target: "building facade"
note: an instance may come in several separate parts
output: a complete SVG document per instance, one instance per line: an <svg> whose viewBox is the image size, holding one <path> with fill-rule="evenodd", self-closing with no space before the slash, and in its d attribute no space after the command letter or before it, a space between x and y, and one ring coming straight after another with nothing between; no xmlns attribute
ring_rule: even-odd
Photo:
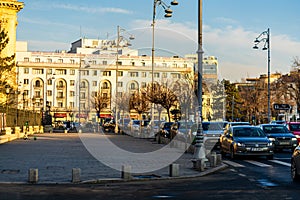
<svg viewBox="0 0 300 200"><path fill-rule="evenodd" d="M125 54L120 54L102 53L96 54L91 49L87 48L79 47L80 51L73 53L59 52L61 53L45 52L33 52L27 51L26 42L19 42L17 52L17 65L19 92L18 103L19 109L25 109L41 111L45 110L47 106L51 106L51 112L55 120L88 121L93 121L97 120L97 113L95 109L93 99L99 92L103 96L110 98L107 108L100 112L100 117L108 117L113 116L116 108L114 104L116 98L121 97L126 93L131 93L146 87L152 80L152 74L155 82L164 83L171 83L182 78L184 73L193 73L193 63L189 59L176 57L155 57L155 65L152 72L152 60L150 56L137 56L135 50L126 49ZM132 118L136 118L136 115L131 115ZM116 95L116 86L118 92ZM83 53L89 51L88 54ZM132 56L129 52L133 52ZM157 118L157 114L153 115Z"/></svg>

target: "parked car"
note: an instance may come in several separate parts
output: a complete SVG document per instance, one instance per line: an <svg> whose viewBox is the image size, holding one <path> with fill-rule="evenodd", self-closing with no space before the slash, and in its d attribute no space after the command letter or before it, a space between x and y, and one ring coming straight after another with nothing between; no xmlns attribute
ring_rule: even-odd
<svg viewBox="0 0 300 200"><path fill-rule="evenodd" d="M204 121L206 122L202 122L202 126L203 132L205 139L204 143L207 150L208 149L219 149L220 147L219 137L223 134L225 126L226 126L228 122L226 121Z"/></svg>
<svg viewBox="0 0 300 200"><path fill-rule="evenodd" d="M115 127L116 125L114 120L113 119L109 121L108 121L103 124L103 130L104 132L108 132L112 133L115 132Z"/></svg>
<svg viewBox="0 0 300 200"><path fill-rule="evenodd" d="M262 124L258 126L266 133L268 137L274 144L275 151L276 150L289 149L293 150L298 144L297 138L289 131L285 125L281 124Z"/></svg>
<svg viewBox="0 0 300 200"><path fill-rule="evenodd" d="M275 120L271 121L271 124L286 124L286 121L282 120Z"/></svg>
<svg viewBox="0 0 300 200"><path fill-rule="evenodd" d="M180 140L184 142L187 142L191 133L191 128L194 123L191 121L180 121L173 123L170 128L170 139L172 139L176 137L177 140Z"/></svg>
<svg viewBox="0 0 300 200"><path fill-rule="evenodd" d="M274 146L272 142L263 131L259 127L246 125L240 126L231 126L226 133L220 136L220 151L222 155L229 154L233 160L236 156L247 156L245 155L254 156L267 156L267 159L273 159L274 151Z"/></svg>
<svg viewBox="0 0 300 200"><path fill-rule="evenodd" d="M148 137L154 137L157 133L159 131L159 127L162 122L163 122L165 121L157 120L151 120L147 126L146 129L146 131L148 135Z"/></svg>
<svg viewBox="0 0 300 200"><path fill-rule="evenodd" d="M293 181L300 181L300 145L299 145L294 149L291 159L291 177Z"/></svg>
<svg viewBox="0 0 300 200"><path fill-rule="evenodd" d="M126 134L135 135L139 135L140 133L140 127L141 121L139 120L132 120L128 123L127 130L128 128L128 133Z"/></svg>
<svg viewBox="0 0 300 200"><path fill-rule="evenodd" d="M170 138L170 129L172 125L175 122L162 122L159 127L159 131L156 133L155 137L159 144L160 142L161 144L161 140L162 136L164 138Z"/></svg>
<svg viewBox="0 0 300 200"><path fill-rule="evenodd" d="M123 133L127 132L128 130L128 125L131 120L129 119L131 118L122 118L118 120L118 127L120 132Z"/></svg>
<svg viewBox="0 0 300 200"><path fill-rule="evenodd" d="M248 125L246 126L252 125L248 122L229 122L225 125L224 132L225 134L229 129L230 127L235 126Z"/></svg>
<svg viewBox="0 0 300 200"><path fill-rule="evenodd" d="M300 122L287 122L286 125L289 131L290 131L294 134L298 141L299 144L300 140Z"/></svg>
<svg viewBox="0 0 300 200"><path fill-rule="evenodd" d="M142 132L144 136L148 137L149 136L144 134L147 134L147 127L150 122L150 120L142 120L141 123L141 134Z"/></svg>

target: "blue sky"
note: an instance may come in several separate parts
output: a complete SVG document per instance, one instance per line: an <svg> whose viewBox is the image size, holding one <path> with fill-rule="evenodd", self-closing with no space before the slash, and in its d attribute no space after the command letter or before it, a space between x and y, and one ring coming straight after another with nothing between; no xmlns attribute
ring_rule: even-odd
<svg viewBox="0 0 300 200"><path fill-rule="evenodd" d="M239 81L247 77L257 77L261 74L267 73L267 51L257 50L252 49L254 39L262 32L270 28L271 35L270 39L271 49L271 73L277 72L286 73L290 70L293 59L300 55L300 0L279 1L275 0L203 0L203 48L205 56L216 56L219 61L220 77L234 81ZM25 6L23 10L19 12L18 17L19 22L17 32L17 40L28 41L29 51L43 51L70 50L70 44L81 37L105 39L115 39L118 25L127 30L122 34L134 34L136 39L132 43L134 48L138 49L144 54L151 55L152 34L151 29L151 24L153 13L153 0L86 0L82 1L72 0L24 0ZM163 18L164 12L161 6L157 6L155 37L155 43L156 55L177 55L182 56L186 54L195 53L197 49L197 32L198 0L177 0L180 5L173 7L173 18ZM167 5L171 0L164 1Z"/></svg>

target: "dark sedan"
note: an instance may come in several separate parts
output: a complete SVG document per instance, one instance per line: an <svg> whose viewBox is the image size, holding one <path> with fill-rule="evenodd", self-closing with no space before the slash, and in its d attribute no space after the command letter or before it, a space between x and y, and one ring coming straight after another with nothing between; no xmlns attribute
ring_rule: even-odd
<svg viewBox="0 0 300 200"><path fill-rule="evenodd" d="M166 138L170 139L170 131L171 127L174 122L162 122L159 127L159 130L155 137L159 144L160 142L161 144L161 138Z"/></svg>
<svg viewBox="0 0 300 200"><path fill-rule="evenodd" d="M275 150L289 149L293 150L298 144L297 137L296 139L295 135L290 132L285 125L279 124L262 124L258 126L267 134L267 135L269 139L273 142L275 146L274 145Z"/></svg>
<svg viewBox="0 0 300 200"><path fill-rule="evenodd" d="M252 126L248 126L234 126L230 127L226 133L220 136L220 150L222 155L229 154L232 159L238 156L247 156L245 155L254 156L267 156L268 159L273 159L274 152L273 151L273 145L272 141L270 141L266 135L260 128Z"/></svg>
<svg viewBox="0 0 300 200"><path fill-rule="evenodd" d="M300 145L298 145L294 150L293 155L292 153L291 164L291 177L293 181L299 181L300 179Z"/></svg>

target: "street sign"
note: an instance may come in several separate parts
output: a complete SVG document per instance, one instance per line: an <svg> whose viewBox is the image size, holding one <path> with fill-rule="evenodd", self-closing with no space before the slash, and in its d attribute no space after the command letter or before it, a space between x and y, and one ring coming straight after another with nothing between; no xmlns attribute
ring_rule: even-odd
<svg viewBox="0 0 300 200"><path fill-rule="evenodd" d="M274 109L277 110L290 110L290 108L291 108L289 104L273 104Z"/></svg>

